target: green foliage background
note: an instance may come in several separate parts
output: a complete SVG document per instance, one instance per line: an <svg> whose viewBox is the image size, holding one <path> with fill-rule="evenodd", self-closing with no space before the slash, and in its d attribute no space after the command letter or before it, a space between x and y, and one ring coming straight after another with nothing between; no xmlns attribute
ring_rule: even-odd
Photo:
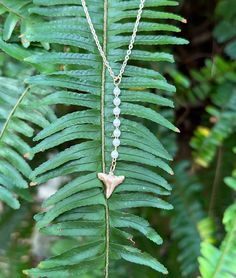
<svg viewBox="0 0 236 278"><path fill-rule="evenodd" d="M111 98L112 84L102 71L102 64L84 21L81 8L78 0L0 0L0 132L0 278L25 277L75 277L90 278L103 277L107 252L107 207L110 211L109 277L164 277L168 269L167 277L234 278L236 274L236 99L236 8L235 0L201 1L156 1L148 0L140 35L123 83L122 110L125 116L123 138L126 146L121 147L121 162L117 173L128 175L127 182L119 188L109 202L104 199L101 186L94 173L101 170L102 155L100 148L101 127L99 119L100 89L103 84L107 93L107 104ZM109 1L110 7L108 51L114 67L122 60L139 1ZM103 1L87 1L100 38L102 38ZM67 176L59 179L60 190L42 203L38 198L38 186L50 187L49 179ZM107 124L105 161L109 161L112 108L108 107L105 114ZM174 133L176 125L182 133ZM143 176L149 176L149 180L143 180Z"/></svg>

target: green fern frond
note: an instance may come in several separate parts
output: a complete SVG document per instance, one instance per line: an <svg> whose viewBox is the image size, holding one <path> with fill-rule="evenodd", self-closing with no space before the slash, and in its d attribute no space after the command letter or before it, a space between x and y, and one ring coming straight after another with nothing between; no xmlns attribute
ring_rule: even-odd
<svg viewBox="0 0 236 278"><path fill-rule="evenodd" d="M38 23L42 22L41 18L34 16L30 16L29 9L34 7L32 0L1 0L0 3L1 12L4 23L2 29L2 37L4 41L10 41L10 40L18 42L20 41L23 47L27 49L30 45L30 42L25 39L24 35L27 30L31 28L34 23ZM46 49L50 48L47 43L41 42L41 45Z"/></svg>
<svg viewBox="0 0 236 278"><path fill-rule="evenodd" d="M24 138L31 138L34 134L34 130L33 126L37 127L41 129L47 126L50 122L50 118L55 119L52 115L52 111L46 107L37 107L40 98L40 94L37 90L23 87L19 81L13 79L1 77L0 80L0 102L1 106L0 111L0 199L13 208L17 210L20 206L17 196L27 199L31 198L25 190L28 186L28 180L32 171L30 166L26 160L29 156L31 149L29 142Z"/></svg>
<svg viewBox="0 0 236 278"><path fill-rule="evenodd" d="M236 25L235 23L236 15L236 9L234 0L226 0L222 1L219 1L217 6L216 7L216 15L219 20L219 21L214 30L214 36L217 40L219 43L223 43L225 44L224 51L230 58L235 59L236 57L236 33L235 29Z"/></svg>
<svg viewBox="0 0 236 278"><path fill-rule="evenodd" d="M28 10L31 5L32 5L32 1L30 0L14 0L10 1L6 0L1 0L0 5L2 10L2 14L6 16L3 28L3 38L5 41L9 40L12 36L13 32L17 26L19 22L20 24L22 32L25 27L25 24L29 15Z"/></svg>
<svg viewBox="0 0 236 278"><path fill-rule="evenodd" d="M178 258L180 265L181 272L184 277L193 277L193 275L197 273L198 267L197 259L200 254L200 250L201 236L198 225L201 220L205 218L205 213L202 206L201 202L196 199L196 195L201 191L202 186L195 176L188 173L189 169L189 163L187 161L177 164L175 170L175 181L174 179L175 188L171 197L171 201L174 207L174 213L172 217L171 223L172 237L176 241L180 251Z"/></svg>
<svg viewBox="0 0 236 278"><path fill-rule="evenodd" d="M223 221L225 228L226 234L219 248L207 242L203 242L201 246L201 257L199 258L201 277L206 278L225 278L227 277L232 278L236 276L235 260L236 252L236 201L231 206L227 208L224 214ZM231 177L225 178L225 183L229 186L236 192L236 173L235 169Z"/></svg>
<svg viewBox="0 0 236 278"><path fill-rule="evenodd" d="M214 87L215 91L211 93L211 97L212 105L207 106L206 110L209 115L209 122L214 124L210 129L208 126L199 126L196 130L194 136L191 141L191 145L193 148L193 154L195 162L200 165L207 168L215 156L217 150L227 138L235 132L236 128L235 122L236 118L236 107L235 80L232 79L228 73L221 75L220 79L214 81L217 83ZM214 66L218 68L220 66L222 73L224 69L225 72L230 71L234 72L236 64L234 62L230 65L226 65L223 60L218 60ZM227 66L228 68L223 69L224 66Z"/></svg>
<svg viewBox="0 0 236 278"><path fill-rule="evenodd" d="M236 272L235 267L236 242L235 240L236 226L235 220L236 214L236 206L234 203L225 213L223 222L229 221L231 222L229 228L226 227L227 234L219 249L209 243L203 242L201 248L202 257L199 258L201 277L205 278L235 277Z"/></svg>
<svg viewBox="0 0 236 278"><path fill-rule="evenodd" d="M198 223L198 228L202 241L207 242L213 244L216 242L215 234L216 234L215 228L215 224L212 218L208 217L207 217L203 219Z"/></svg>
<svg viewBox="0 0 236 278"><path fill-rule="evenodd" d="M104 199L103 185L97 178L97 172L109 171L110 155L112 145L113 115L112 99L113 83L103 64L89 30L81 5L75 0L34 0L34 6L27 11L33 16L38 16L45 22L34 23L24 30L23 38L28 44L40 42L52 47L48 54L44 52L25 57L25 61L37 66L47 64L52 71L26 79L29 84L52 89L53 93L42 100L45 105L55 105L59 104L76 106L77 111L66 114L53 122L38 133L34 140L39 142L30 152L30 158L41 152L60 146L61 151L53 157L36 168L31 176L33 183L42 183L52 178L70 174L71 179L43 204L47 211L36 216L37 225L45 234L73 237L71 238L85 237L88 242L39 264L38 268L25 271L28 275L54 277L74 277L90 271L95 268L103 270L108 278L110 262L121 259L138 264L147 266L162 273L167 274L166 268L150 255L142 252L136 248L131 231L136 230L157 244L161 244L161 238L150 226L147 221L126 211L131 208L150 207L170 210L172 206L162 198L170 194L171 186L162 176L163 171L173 174L167 162L172 158L154 134L144 125L148 122L152 122L170 130L179 131L171 122L161 115L161 107L173 107L172 101L167 98L157 95L156 91L166 92L170 96L175 90L159 72L150 68L149 62L173 62L173 56L164 51L164 46L172 44L186 44L186 40L170 35L169 32L179 32L179 29L172 25L163 23L164 18L185 22L183 18L175 14L164 12L162 7L177 5L175 1L147 1L132 57L121 84L122 98L122 145L119 149L120 156L117 167L117 174L126 176L125 182L119 187L109 200ZM103 19L104 3L99 1L88 1L89 9L100 38L114 71L118 71L125 55L138 5L138 1L109 1L104 4L108 12L107 29L104 28ZM158 112L147 105L156 103L160 107ZM159 46L160 52L153 52L153 46ZM145 61L147 66L139 67L139 61Z"/></svg>
<svg viewBox="0 0 236 278"><path fill-rule="evenodd" d="M0 278L21 277L22 270L30 266L32 262L31 261L31 256L25 255L30 253L31 246L28 240L29 236L32 235L32 227L33 223L31 207L28 203L22 205L20 209L16 211L6 207L0 217L0 260L1 269ZM18 243L21 242L21 244Z"/></svg>

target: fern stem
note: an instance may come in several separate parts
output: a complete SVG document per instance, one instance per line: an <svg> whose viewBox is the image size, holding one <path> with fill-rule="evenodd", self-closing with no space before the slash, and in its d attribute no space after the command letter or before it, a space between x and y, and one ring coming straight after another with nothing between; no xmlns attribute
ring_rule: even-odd
<svg viewBox="0 0 236 278"><path fill-rule="evenodd" d="M109 250L110 246L109 248L110 242L110 225L109 221L110 223L109 214L109 208L107 200L106 202L106 206L105 204L106 212L106 251L105 272L105 278L108 278L109 276Z"/></svg>
<svg viewBox="0 0 236 278"><path fill-rule="evenodd" d="M104 111L105 93L106 70L106 68L104 64L103 62L102 76L102 80L101 101L101 119L102 139L102 169L105 174L106 169L105 152L105 123L104 119L105 115ZM105 218L106 223L105 228L106 241L105 246L106 244L105 257L105 278L109 278L109 255L110 235L110 227L109 208L108 201L106 198L105 203L105 214L106 220ZM107 0L104 0L104 19L103 40L103 50L106 55L107 50L106 45L107 47L107 20L108 4Z"/></svg>
<svg viewBox="0 0 236 278"><path fill-rule="evenodd" d="M217 158L217 162L216 166L215 175L212 187L212 191L211 194L209 207L208 211L208 215L210 216L214 216L214 210L215 202L217 195L219 185L220 173L222 161L222 153L223 151L221 146L218 150Z"/></svg>
<svg viewBox="0 0 236 278"><path fill-rule="evenodd" d="M105 91L106 73L106 68L104 64L103 63L102 74L102 79L101 98L101 132L102 150L102 170L105 174L106 169L105 156L105 119L104 121L105 113L104 109L105 95ZM105 7L106 1L108 0L105 0L104 3L104 27L103 48L105 55L106 53L106 48L107 38L106 40L107 32L107 20L105 17L107 14L107 7Z"/></svg>
<svg viewBox="0 0 236 278"><path fill-rule="evenodd" d="M3 127L1 132L0 133L0 141L1 141L4 135L5 131L6 131L11 119L15 112L17 108L26 95L29 90L30 87L27 87L20 97L16 103L8 116L6 121Z"/></svg>

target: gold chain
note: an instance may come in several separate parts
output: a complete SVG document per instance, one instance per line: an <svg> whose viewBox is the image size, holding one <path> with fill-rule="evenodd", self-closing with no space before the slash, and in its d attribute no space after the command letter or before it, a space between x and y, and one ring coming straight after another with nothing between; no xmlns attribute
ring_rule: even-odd
<svg viewBox="0 0 236 278"><path fill-rule="evenodd" d="M110 75L113 79L115 85L117 86L120 84L124 72L130 57L135 41L138 29L144 6L146 0L140 0L139 10L138 11L136 21L134 25L133 31L128 48L127 52L118 75L115 75L115 74L111 66L110 67L110 62L108 61L106 56L100 43L93 24L86 4L86 0L81 0L81 1L86 17L88 23L95 42L105 65L109 71Z"/></svg>
<svg viewBox="0 0 236 278"><path fill-rule="evenodd" d="M100 54L103 60L103 62L113 80L115 86L114 93L115 97L113 101L115 107L113 111L115 118L113 122L115 129L113 134L114 138L113 143L114 149L111 153L112 161L110 169L110 175L114 173L118 156L118 152L117 150L120 143L120 131L119 129L120 125L120 121L119 117L120 111L119 104L120 106L120 97L119 99L120 90L118 87L121 82L124 73L132 51L135 41L144 6L146 0L140 0L139 8L137 13L137 17L134 26L131 38L129 44L128 49L125 56L118 75L115 74L106 56L105 51L105 45L103 49L100 43L93 24L86 4L86 0L81 0L81 1L89 27Z"/></svg>

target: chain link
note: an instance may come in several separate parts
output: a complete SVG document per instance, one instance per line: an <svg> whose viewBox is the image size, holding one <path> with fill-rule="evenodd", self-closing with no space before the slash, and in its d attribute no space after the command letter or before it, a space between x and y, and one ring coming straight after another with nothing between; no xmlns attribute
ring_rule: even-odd
<svg viewBox="0 0 236 278"><path fill-rule="evenodd" d="M116 167L117 159L114 159L113 157L112 161L109 173L112 174L114 173Z"/></svg>
<svg viewBox="0 0 236 278"><path fill-rule="evenodd" d="M85 13L86 18L88 23L95 42L99 51L100 54L103 60L104 65L106 66L110 75L113 79L114 83L114 85L118 86L119 85L121 81L126 67L130 57L135 41L137 34L138 28L142 14L144 6L146 0L140 0L139 10L138 11L136 20L133 31L128 48L127 52L121 67L118 75L115 75L115 74L111 66L110 67L110 62L108 61L106 56L100 43L94 27L87 7L86 4L86 0L81 0L82 5Z"/></svg>

